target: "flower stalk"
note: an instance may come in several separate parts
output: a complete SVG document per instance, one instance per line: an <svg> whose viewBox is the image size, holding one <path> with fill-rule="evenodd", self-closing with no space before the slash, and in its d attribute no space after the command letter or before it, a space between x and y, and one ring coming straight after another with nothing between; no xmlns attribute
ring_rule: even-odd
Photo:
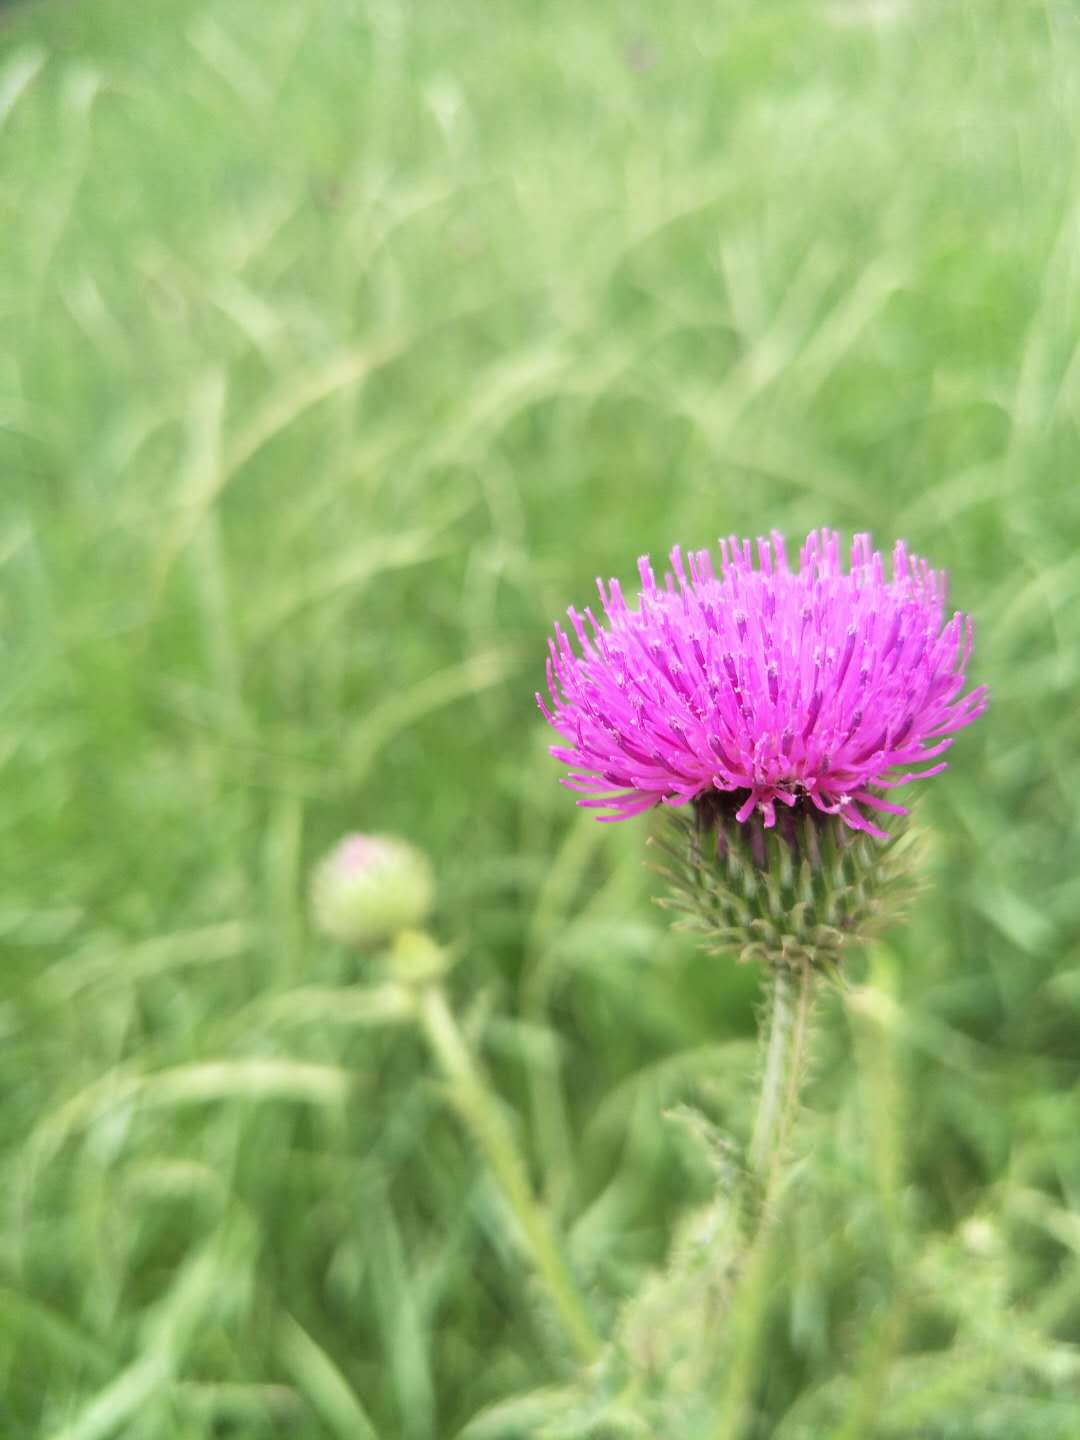
<svg viewBox="0 0 1080 1440"><path fill-rule="evenodd" d="M535 1272L580 1361L589 1365L599 1356L600 1344L567 1264L547 1212L536 1197L504 1111L475 1060L451 1010L443 986L434 978L422 985L417 1006L420 1026L434 1057L453 1090L453 1096L482 1153L519 1228Z"/></svg>
<svg viewBox="0 0 1080 1440"><path fill-rule="evenodd" d="M777 966L772 977L768 1028L762 1083L749 1150L750 1169L762 1185L767 1217L781 1180L800 1101L808 1054L810 1025L815 995L813 968L804 960L795 967Z"/></svg>
<svg viewBox="0 0 1080 1440"><path fill-rule="evenodd" d="M728 1319L734 1337L726 1383L718 1408L713 1440L738 1440L744 1433L762 1333L762 1316L768 1301L768 1282L773 1257L772 1232L781 1210L779 1203L791 1156L791 1142L806 1074L813 1009L820 980L810 962L793 966L777 965L772 971L762 1082L748 1155L751 1174L756 1181L760 1199L753 1228L747 1242Z"/></svg>

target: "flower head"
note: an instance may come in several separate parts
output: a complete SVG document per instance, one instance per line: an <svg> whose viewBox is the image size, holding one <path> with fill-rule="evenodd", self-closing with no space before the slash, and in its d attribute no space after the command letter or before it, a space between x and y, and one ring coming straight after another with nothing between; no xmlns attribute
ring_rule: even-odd
<svg viewBox="0 0 1080 1440"><path fill-rule="evenodd" d="M738 798L734 819L743 823L758 811L766 828L775 826L777 804L837 815L851 828L885 836L872 817L875 812L908 813L876 793L940 772L953 734L986 708L985 686L964 692L972 642L972 621L959 612L944 618L945 577L896 542L890 579L867 534L853 537L849 570L843 571L837 532L812 531L802 548L798 571L790 569L780 533L757 541L758 568L749 540L721 540L719 577L707 551L670 553L672 570L658 586L647 556L638 561L642 586L635 609L627 604L617 580L598 584L605 620L568 610L579 651L557 625L547 672L550 706L537 694L540 709L565 741L551 752L572 769L563 782L606 820L627 818L658 804L682 805L717 791Z"/></svg>
<svg viewBox="0 0 1080 1440"><path fill-rule="evenodd" d="M424 922L429 914L434 896L434 880L429 862L423 854L406 842L390 836L351 834L340 841L316 866L312 880L312 910L317 929L333 938L355 944L377 944Z"/></svg>

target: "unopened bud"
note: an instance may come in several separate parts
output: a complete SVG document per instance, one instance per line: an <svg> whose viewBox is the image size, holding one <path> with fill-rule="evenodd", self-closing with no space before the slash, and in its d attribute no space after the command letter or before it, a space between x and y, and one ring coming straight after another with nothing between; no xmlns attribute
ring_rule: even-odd
<svg viewBox="0 0 1080 1440"><path fill-rule="evenodd" d="M377 945L408 929L422 925L430 914L434 896L434 877L428 859L412 845L393 836L348 835L318 863L313 874L311 895L314 921L319 931L335 939L357 945Z"/></svg>

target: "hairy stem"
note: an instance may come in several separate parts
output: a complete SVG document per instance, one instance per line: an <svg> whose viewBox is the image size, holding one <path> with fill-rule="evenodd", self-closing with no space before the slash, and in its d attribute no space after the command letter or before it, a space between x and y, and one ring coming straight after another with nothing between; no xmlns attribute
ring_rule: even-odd
<svg viewBox="0 0 1080 1440"><path fill-rule="evenodd" d="M762 1084L749 1153L750 1167L762 1185L768 1211L783 1173L793 1126L797 1114L806 1061L814 993L812 968L804 962L795 969L777 966L774 972Z"/></svg>
<svg viewBox="0 0 1080 1440"><path fill-rule="evenodd" d="M779 1212L778 1199L782 1186L806 1067L814 992L814 976L811 966L805 962L796 968L776 967L774 971L761 1091L749 1152L750 1166L760 1188L760 1205L729 1316L732 1339L727 1384L719 1406L714 1440L735 1440L744 1435L768 1295L772 1231Z"/></svg>
<svg viewBox="0 0 1080 1440"><path fill-rule="evenodd" d="M536 1198L501 1104L488 1087L448 1005L443 988L435 982L424 987L419 999L419 1016L423 1032L440 1067L454 1089L455 1098L517 1222L536 1273L580 1359L587 1364L595 1360L601 1347L569 1270L547 1212Z"/></svg>

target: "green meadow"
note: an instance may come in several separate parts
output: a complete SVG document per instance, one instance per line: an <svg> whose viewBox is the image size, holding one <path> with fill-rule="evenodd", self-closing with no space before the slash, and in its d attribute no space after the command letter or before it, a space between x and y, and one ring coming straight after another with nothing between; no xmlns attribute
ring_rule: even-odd
<svg viewBox="0 0 1080 1440"><path fill-rule="evenodd" d="M724 4L457 0L30 0L0 15L0 1436L20 1440L1067 1440L1080 1436L1080 847L1080 12L1067 0L725 0ZM906 542L950 573L951 599L977 621L972 679L993 694L918 805L931 861L909 915L821 1003L792 1176L761 1264L736 1305L711 1271L726 1179L751 1128L761 976L671 930L645 841L660 817L600 826L572 804L535 703L551 624L610 575L632 588L637 556L780 528L792 543L820 524ZM402 834L432 856L450 1006L602 1348L590 1363L559 1320L470 1120L409 1014L386 1002L388 962L320 939L308 915L310 866L348 830Z"/></svg>

